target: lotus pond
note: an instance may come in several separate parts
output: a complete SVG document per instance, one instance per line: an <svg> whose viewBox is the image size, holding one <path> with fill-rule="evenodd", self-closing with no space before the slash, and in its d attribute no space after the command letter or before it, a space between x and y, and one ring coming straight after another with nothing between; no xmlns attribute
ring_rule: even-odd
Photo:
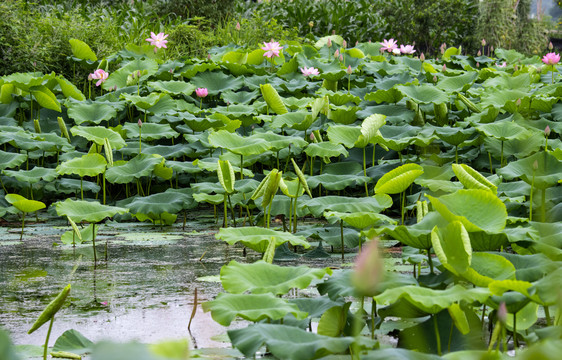
<svg viewBox="0 0 562 360"><path fill-rule="evenodd" d="M86 43L71 39L75 66L92 71L92 81L71 81L57 74L18 73L0 78L0 217L1 312L0 354L7 359L58 357L96 359L250 358L256 355L282 359L349 358L382 359L555 358L561 344L562 178L562 88L557 65L544 65L539 58L499 49L489 56L461 55L461 49L447 48L438 60L381 52L382 43L361 43L349 48L337 34L311 44L289 43L258 50L232 46L212 49L207 59L163 60L163 49L132 45L109 58L99 60Z"/></svg>

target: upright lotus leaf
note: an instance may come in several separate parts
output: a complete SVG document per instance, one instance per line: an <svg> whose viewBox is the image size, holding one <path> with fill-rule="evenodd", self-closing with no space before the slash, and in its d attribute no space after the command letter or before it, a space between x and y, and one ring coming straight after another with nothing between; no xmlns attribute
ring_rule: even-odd
<svg viewBox="0 0 562 360"><path fill-rule="evenodd" d="M76 330L72 329L66 331L60 336L57 339L52 349L52 352L68 352L76 354L81 354L90 353L94 343L88 339Z"/></svg>
<svg viewBox="0 0 562 360"><path fill-rule="evenodd" d="M70 129L73 136L80 136L101 146L103 146L107 137L113 149L118 150L127 145L120 134L112 130L102 126L75 126Z"/></svg>
<svg viewBox="0 0 562 360"><path fill-rule="evenodd" d="M426 104L435 103L433 104L445 103L449 101L449 96L445 92L440 90L434 86L426 84L421 84L423 85L415 86L411 85L407 86L401 85L396 86L396 89L403 93L406 96L418 103Z"/></svg>
<svg viewBox="0 0 562 360"><path fill-rule="evenodd" d="M471 136L477 131L471 127L465 129L458 127L450 127L445 126L441 127L435 127L435 134L442 140L454 146L458 146L467 140L471 138Z"/></svg>
<svg viewBox="0 0 562 360"><path fill-rule="evenodd" d="M516 123L509 121L496 121L496 122L485 124L479 124L475 126L478 131L481 132L487 136L493 137L501 141L506 141L523 137L527 134L528 130L521 126Z"/></svg>
<svg viewBox="0 0 562 360"><path fill-rule="evenodd" d="M278 115L282 115L288 112L288 111L284 104L282 99L277 92L274 87L270 84L260 85L260 90L264 99L269 107Z"/></svg>
<svg viewBox="0 0 562 360"><path fill-rule="evenodd" d="M361 127L361 134L355 143L355 147L364 148L368 145L373 142L373 140L378 133L378 131L386 122L386 116L381 114L373 114L368 117L362 122Z"/></svg>
<svg viewBox="0 0 562 360"><path fill-rule="evenodd" d="M154 92L146 96L139 96L137 95L124 93L120 94L120 98L124 98L127 102L131 103L141 110L147 110L154 106L162 99L167 96L167 94Z"/></svg>
<svg viewBox="0 0 562 360"><path fill-rule="evenodd" d="M331 143L336 144L341 144L348 148L353 148L361 135L361 128L357 126L339 125L330 125L327 130L327 135Z"/></svg>
<svg viewBox="0 0 562 360"><path fill-rule="evenodd" d="M62 112L60 103L53 92L50 89L43 85L38 86L32 86L29 90L34 99L39 103L39 105L47 109L53 110L58 112Z"/></svg>
<svg viewBox="0 0 562 360"><path fill-rule="evenodd" d="M67 98L72 98L79 101L83 101L86 99L84 95L73 83L66 79L61 75L61 76L56 77L55 79L62 91L63 95Z"/></svg>
<svg viewBox="0 0 562 360"><path fill-rule="evenodd" d="M160 215L164 213L175 214L184 209L184 198L178 194L169 192L164 192L162 193L158 193L143 197L135 197L132 201L125 204L117 203L128 208L131 213L136 214L138 213L147 215L154 220L158 220Z"/></svg>
<svg viewBox="0 0 562 360"><path fill-rule="evenodd" d="M169 139L173 138L177 138L180 134L171 128L170 124L162 124L150 123L146 122L142 124L142 130L137 123L129 123L124 124L123 129L126 133L128 139L137 138L141 135L142 139L148 141L157 140L163 138Z"/></svg>
<svg viewBox="0 0 562 360"><path fill-rule="evenodd" d="M1 171L7 176L10 176L21 182L32 183L30 184L36 183L42 180L49 182L54 180L58 175L55 169L47 168L37 166L30 170L21 170L15 171L9 170L5 170Z"/></svg>
<svg viewBox="0 0 562 360"><path fill-rule="evenodd" d="M90 123L99 124L103 121L109 121L117 117L117 108L108 104L96 102L89 103L85 102L80 102L76 103L71 103L68 107L68 116L75 121L76 125L79 125L83 123Z"/></svg>
<svg viewBox="0 0 562 360"><path fill-rule="evenodd" d="M149 81L146 85L157 91L174 95L184 95L189 96L195 91L196 87L195 85L188 82L182 81L178 81L174 80L172 81Z"/></svg>
<svg viewBox="0 0 562 360"><path fill-rule="evenodd" d="M341 196L325 196L308 200L303 204L311 213L314 217L320 217L326 211L334 211L350 213L357 212L373 212L377 213L391 206L392 206L392 200L390 196L386 194L378 194L372 197L357 198Z"/></svg>
<svg viewBox="0 0 562 360"><path fill-rule="evenodd" d="M345 353L356 340L354 337L335 337L319 335L293 326L273 324L256 324L243 329L229 330L227 332L233 346L241 352L247 357L252 357L264 344L272 355L279 359L296 360L308 360L322 358L331 354L336 354ZM375 345L373 341L366 346L371 347Z"/></svg>
<svg viewBox="0 0 562 360"><path fill-rule="evenodd" d="M552 186L555 186L562 177L562 162L549 152L540 152L523 159L509 162L507 166L497 170L498 174L509 180L519 177L528 184L532 183L534 177L534 186L540 189L545 189ZM536 160L538 166L535 171L533 165Z"/></svg>
<svg viewBox="0 0 562 360"><path fill-rule="evenodd" d="M25 217L26 213L33 212L37 211L46 207L46 205L42 202L33 200L29 200L22 196L17 194L6 194L5 199L8 203L12 204L15 208L22 212L22 228L20 236L20 242L23 237L24 228L25 222Z"/></svg>
<svg viewBox="0 0 562 360"><path fill-rule="evenodd" d="M439 89L444 91L448 93L459 92L465 92L471 87L475 80L478 76L478 72L474 71L468 71L463 74L455 76L447 76L440 79L436 86Z"/></svg>
<svg viewBox="0 0 562 360"><path fill-rule="evenodd" d="M158 156L140 154L121 165L116 165L113 167L107 169L105 175L107 180L112 183L124 184L129 183L136 179L140 179L141 177L148 176L152 173L157 165L161 163L162 158Z"/></svg>
<svg viewBox="0 0 562 360"><path fill-rule="evenodd" d="M349 156L349 154L345 147L340 144L334 144L330 142L321 142L319 143L311 143L306 147L304 151L308 156L313 157L321 157L325 163L329 163L331 157L338 157L342 154L345 158Z"/></svg>
<svg viewBox="0 0 562 360"><path fill-rule="evenodd" d="M102 85L103 89L109 90L115 86L119 89L123 88L127 86L127 80L130 75L135 72L141 71L142 75L141 79L145 79L154 74L158 71L158 63L153 59L148 59L145 58L141 59L136 59L132 60L117 70L111 73L107 79Z"/></svg>
<svg viewBox="0 0 562 360"><path fill-rule="evenodd" d="M198 74L191 79L191 83L198 88L207 88L208 94L213 96L217 95L221 92L230 90L235 91L240 89L243 85L244 81L244 77L235 77L231 75L227 75L222 72L218 71L212 71L214 72L207 71Z"/></svg>
<svg viewBox="0 0 562 360"><path fill-rule="evenodd" d="M504 229L507 221L507 210L505 204L489 190L469 189L467 190L459 190L454 193L442 196L437 198L429 195L426 195L430 200L434 208L445 218L450 221L460 221L464 226L468 232L477 231L486 231L496 233Z"/></svg>
<svg viewBox="0 0 562 360"><path fill-rule="evenodd" d="M39 316L28 332L30 334L39 329L42 325L51 320L64 304L65 301L69 294L71 289L71 285L69 283L47 306Z"/></svg>
<svg viewBox="0 0 562 360"><path fill-rule="evenodd" d="M293 167L300 183L311 199L313 197L311 193L306 179L302 171L298 165L296 163L292 157L291 160Z"/></svg>
<svg viewBox="0 0 562 360"><path fill-rule="evenodd" d="M364 229L372 227L380 223L384 222L392 224L396 224L396 221L389 217L383 214L372 212L351 212L353 213L330 211L326 211L323 215L327 220L328 222L333 223L337 221L342 220L347 224L358 229Z"/></svg>
<svg viewBox="0 0 562 360"><path fill-rule="evenodd" d="M88 45L84 42L80 40L76 39L69 39L70 44L72 53L75 58L82 60L88 60L94 62L98 60L95 54Z"/></svg>
<svg viewBox="0 0 562 360"><path fill-rule="evenodd" d="M270 146L269 150L274 151L279 151L286 148L290 146L294 149L304 148L308 143L300 137L294 136L287 136L276 134L269 131L264 133L258 133L251 135L251 139L262 139L266 141Z"/></svg>
<svg viewBox="0 0 562 360"><path fill-rule="evenodd" d="M454 171L456 176L466 189L473 189L490 190L495 194L498 188L485 177L471 167L465 164L452 164L453 171Z"/></svg>
<svg viewBox="0 0 562 360"><path fill-rule="evenodd" d="M375 193L380 194L394 194L401 193L409 187L417 177L424 173L423 167L417 164L410 163L402 165L392 170L381 177L375 186Z"/></svg>
<svg viewBox="0 0 562 360"><path fill-rule="evenodd" d="M128 212L129 210L124 208L104 205L97 202L84 201L78 200L67 199L64 201L56 203L56 211L59 216L67 216L71 218L76 222L81 222L83 221L95 223L99 222L108 217L112 217L117 214L123 214Z"/></svg>
<svg viewBox="0 0 562 360"><path fill-rule="evenodd" d="M407 226L403 225L396 226L394 225L387 225L379 227L375 230L378 235L387 234L394 239L399 241L405 245L420 249L429 250L432 246L431 235L432 229L436 226L441 227L445 227L448 225L448 221L443 218L438 212L432 211L423 217L422 221L416 224Z"/></svg>
<svg viewBox="0 0 562 360"><path fill-rule="evenodd" d="M218 160L217 169L217 174L220 183L223 188L228 195L234 192L234 188L235 176L232 166L228 160Z"/></svg>
<svg viewBox="0 0 562 360"><path fill-rule="evenodd" d="M242 264L232 260L229 264L221 268L220 275L221 282L225 290L230 293L240 294L248 291L255 294L271 293L275 295L281 295L286 294L291 288L305 289L315 279L322 279L326 274L331 275L331 268L315 269L306 266L290 267L284 267L260 261L250 264Z"/></svg>
<svg viewBox="0 0 562 360"><path fill-rule="evenodd" d="M91 153L61 163L56 169L59 174L64 175L77 175L81 177L88 176L96 176L104 172L107 165L105 158L101 155L96 153Z"/></svg>
<svg viewBox="0 0 562 360"><path fill-rule="evenodd" d="M265 228L257 227L250 227L232 228L228 228L221 228L215 236L217 239L222 240L231 245L232 245L238 242L249 248L261 253L265 252L271 239L274 239L277 247L285 243L289 243L294 246L301 246L308 249L310 245L303 236L298 236L287 232L283 232Z"/></svg>
<svg viewBox="0 0 562 360"><path fill-rule="evenodd" d="M0 171L3 170L18 167L27 160L27 155L18 153L7 152L0 150Z"/></svg>
<svg viewBox="0 0 562 360"><path fill-rule="evenodd" d="M297 320L302 320L307 317L307 313L300 311L297 305L288 303L286 300L269 293L263 294L238 294L220 293L214 300L202 303L202 307L205 312L211 311L211 316L215 321L224 326L229 326L233 320L237 317L250 321L255 322L266 319L277 320L284 318L288 314L293 314Z"/></svg>
<svg viewBox="0 0 562 360"><path fill-rule="evenodd" d="M411 285L392 288L385 291L381 294L374 297L378 304L383 305L391 305L402 299L419 309L427 314L436 314L441 311L448 308L454 303L469 304L476 302L483 303L491 296L490 291L486 288L466 288L458 284L444 290L437 290Z"/></svg>
<svg viewBox="0 0 562 360"><path fill-rule="evenodd" d="M465 272L470 265L472 256L472 250L469 235L463 225L458 221L454 221L449 223L446 227L442 228L435 226L431 233L431 237L433 248L441 263L448 270L457 275Z"/></svg>
<svg viewBox="0 0 562 360"><path fill-rule="evenodd" d="M232 133L225 130L220 130L209 134L208 141L212 146L226 149L234 153L245 156L261 154L270 149L269 143L264 139L251 136L247 137L243 137L235 133Z"/></svg>
<svg viewBox="0 0 562 360"><path fill-rule="evenodd" d="M481 287L487 287L491 282L499 280L515 279L515 274L516 270L513 264L503 256L496 254L484 252L475 252L472 254L471 265L461 276L475 285Z"/></svg>

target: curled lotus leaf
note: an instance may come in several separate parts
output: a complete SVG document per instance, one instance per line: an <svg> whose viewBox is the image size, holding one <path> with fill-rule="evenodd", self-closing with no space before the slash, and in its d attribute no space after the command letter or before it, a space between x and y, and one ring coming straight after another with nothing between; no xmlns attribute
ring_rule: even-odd
<svg viewBox="0 0 562 360"><path fill-rule="evenodd" d="M99 222L108 217L112 217L117 214L123 214L128 212L129 210L125 208L103 205L98 202L85 201L79 200L66 199L65 201L59 202L56 203L56 211L59 216L67 216L77 223L84 221L96 223Z"/></svg>
<svg viewBox="0 0 562 360"><path fill-rule="evenodd" d="M381 177L375 186L375 192L378 194L393 194L400 193L407 189L417 177L424 173L423 167L417 164L404 164L392 170Z"/></svg>

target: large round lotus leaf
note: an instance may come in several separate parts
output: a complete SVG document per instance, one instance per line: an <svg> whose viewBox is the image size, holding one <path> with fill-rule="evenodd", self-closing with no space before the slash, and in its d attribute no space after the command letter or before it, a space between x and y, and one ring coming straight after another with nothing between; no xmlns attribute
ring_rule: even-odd
<svg viewBox="0 0 562 360"><path fill-rule="evenodd" d="M319 175L306 178L310 188L315 188L321 185L328 190L333 190L337 191L342 190L350 186L355 186L362 185L371 181L370 177L359 175L345 175L325 174Z"/></svg>
<svg viewBox="0 0 562 360"><path fill-rule="evenodd" d="M128 209L100 204L101 203L85 201L78 200L66 199L65 201L56 203L56 211L59 216L67 216L77 223L84 221L96 223L101 221L107 217L111 217L117 214L124 214L128 212Z"/></svg>
<svg viewBox="0 0 562 360"><path fill-rule="evenodd" d="M248 291L255 294L272 293L275 295L283 295L293 288L303 289L309 286L312 280L321 278L332 273L331 268L315 269L306 266L290 267L284 267L267 263L261 260L251 264L242 264L233 260L227 265L222 267L220 273L221 282L224 288L227 292L239 294Z"/></svg>
<svg viewBox="0 0 562 360"><path fill-rule="evenodd" d="M365 95L365 101L374 101L379 104L384 102L390 104L396 103L402 99L404 95L396 88L391 88L387 89L379 89L373 92L371 92Z"/></svg>
<svg viewBox="0 0 562 360"><path fill-rule="evenodd" d="M270 107L272 111L279 115L284 114L288 112L283 102L283 99L279 95L276 89L270 84L260 85L260 90L264 99L269 107Z"/></svg>
<svg viewBox="0 0 562 360"><path fill-rule="evenodd" d="M153 146L147 145L143 143L142 148L142 153L149 155L157 155L161 156L166 159L180 158L180 160L183 156L187 156L193 153L193 149L189 145L185 143L178 143L175 145L157 145ZM135 156L139 154L138 140L134 140L129 142L127 147L120 150L120 152L125 155L131 155ZM168 163L165 164L169 165ZM144 138L144 132L143 135Z"/></svg>
<svg viewBox="0 0 562 360"><path fill-rule="evenodd" d="M6 194L5 199L17 209L25 213L34 212L38 210L42 209L46 207L43 202L33 200L29 200L22 196L17 194Z"/></svg>
<svg viewBox="0 0 562 360"><path fill-rule="evenodd" d="M487 287L492 281L499 280L515 280L515 268L513 264L505 258L497 254L482 252L476 252L472 254L471 266L467 270L467 271L461 274L465 279L480 287Z"/></svg>
<svg viewBox="0 0 562 360"><path fill-rule="evenodd" d="M129 183L136 179L152 174L155 167L162 161L162 157L140 154L135 157L124 164L108 168L105 175L107 180L112 183L124 184Z"/></svg>
<svg viewBox="0 0 562 360"><path fill-rule="evenodd" d="M92 176L92 177L104 172L106 167L107 163L105 159L102 155L96 153L92 153L66 161L60 164L56 169L59 174L64 175L77 175L81 177L88 176Z"/></svg>
<svg viewBox="0 0 562 360"><path fill-rule="evenodd" d="M184 199L176 194L169 192L165 192L163 193L158 193L143 197L137 197L132 201L127 204L127 206L131 213L141 213L149 215L158 215L166 212L171 214L175 214L179 212L183 209Z"/></svg>
<svg viewBox="0 0 562 360"><path fill-rule="evenodd" d="M255 322L266 319L277 320L284 318L289 313L294 315L297 320L302 320L307 317L307 313L300 311L297 305L288 303L286 300L269 293L265 294L235 294L221 293L212 301L202 303L202 307L205 312L211 311L212 319L224 326L229 326L232 321L237 317L250 321Z"/></svg>
<svg viewBox="0 0 562 360"><path fill-rule="evenodd" d="M472 251L469 235L462 223L456 221L452 221L445 227L440 228L435 226L431 233L431 237L433 248L441 263L447 269L456 275L463 273L467 270L471 263Z"/></svg>
<svg viewBox="0 0 562 360"><path fill-rule="evenodd" d="M302 246L309 249L310 245L304 237L294 235L290 233L277 231L270 229L258 227L242 227L240 228L221 228L215 236L217 239L225 241L230 245L240 242L245 246L261 253L265 252L270 241L274 238L277 247L287 242L294 246Z"/></svg>
<svg viewBox="0 0 562 360"><path fill-rule="evenodd" d="M212 72L206 72L200 73L193 77L190 81L198 88L207 88L209 95L216 95L223 91L232 90L234 91L240 89L243 85L244 81L243 77L236 77L229 75L227 75L222 72L218 71Z"/></svg>
<svg viewBox="0 0 562 360"><path fill-rule="evenodd" d="M139 137L139 132L141 133L142 139L147 141L156 140L163 138L169 139L178 137L180 134L173 130L169 124L143 123L140 129L137 123L126 123L123 127L127 134L127 138L132 139Z"/></svg>
<svg viewBox="0 0 562 360"><path fill-rule="evenodd" d="M146 110L156 105L162 98L167 95L163 93L158 93L154 92L149 94L148 96L140 96L131 94L123 93L120 96L120 97L133 104L139 109Z"/></svg>
<svg viewBox="0 0 562 360"><path fill-rule="evenodd" d="M476 231L486 231L496 233L504 229L507 221L507 212L505 204L495 195L491 192L487 190L468 189L470 190L459 190L455 193L442 196L438 198L426 195L430 200L434 208L445 218L450 221L460 221L469 232Z"/></svg>
<svg viewBox="0 0 562 360"><path fill-rule="evenodd" d="M232 104L249 104L253 100L259 96L259 92L256 90L250 92L242 91L235 92L231 91L222 92L221 97L225 102L229 102Z"/></svg>
<svg viewBox="0 0 562 360"><path fill-rule="evenodd" d="M53 71L52 73L43 75L42 73L38 72L28 72L26 73L16 73L3 77L3 83L11 83L17 87L25 91L29 91L30 87L42 85L46 81L55 78L55 74Z"/></svg>
<svg viewBox="0 0 562 360"><path fill-rule="evenodd" d="M525 136L529 131L525 128L513 122L509 121L496 121L496 122L485 124L480 124L476 125L476 129L481 132L487 136L493 137L499 140L504 141L521 138Z"/></svg>
<svg viewBox="0 0 562 360"><path fill-rule="evenodd" d="M334 144L330 142L321 142L319 143L312 143L307 146L304 151L308 156L313 157L322 157L324 160L324 162L329 162L329 157L338 157L342 155L347 158L349 154L345 147L340 144Z"/></svg>
<svg viewBox="0 0 562 360"><path fill-rule="evenodd" d="M190 83L183 81L149 81L147 85L157 91L170 94L177 95L183 95L190 96L196 88L196 86Z"/></svg>
<svg viewBox="0 0 562 360"><path fill-rule="evenodd" d="M355 341L355 337L335 337L320 335L293 326L273 324L257 324L245 328L234 330L228 330L228 335L234 347L244 354L246 358L251 358L261 347L265 345L270 353L278 359L295 360L308 360L322 358L331 354L338 354L346 352L351 345ZM365 345L372 347L374 343Z"/></svg>
<svg viewBox="0 0 562 360"><path fill-rule="evenodd" d="M481 95L482 102L479 105L484 109L492 106L496 108L501 108L507 105L512 104L519 99L529 98L530 94L526 92L518 90L513 89L503 89L500 91L494 88L487 88Z"/></svg>
<svg viewBox="0 0 562 360"><path fill-rule="evenodd" d="M456 176L466 189L473 189L490 190L495 194L498 188L485 177L471 167L465 164L452 164L453 170Z"/></svg>
<svg viewBox="0 0 562 360"><path fill-rule="evenodd" d="M380 194L396 194L404 191L412 184L414 180L424 172L422 166L413 163L411 164L404 164L392 170L381 177L375 186L375 193Z"/></svg>
<svg viewBox="0 0 562 360"><path fill-rule="evenodd" d="M261 139L266 141L270 146L269 150L274 151L278 151L286 148L290 146L294 149L304 148L308 143L300 137L292 136L286 136L275 134L271 132L267 132L265 133L256 133L251 136L252 139Z"/></svg>
<svg viewBox="0 0 562 360"><path fill-rule="evenodd" d="M240 155L255 155L263 153L271 148L270 144L266 140L252 136L247 137L243 137L235 133L231 133L225 130L219 130L219 131L211 133L208 138L210 144L215 147L223 148Z"/></svg>
<svg viewBox="0 0 562 360"><path fill-rule="evenodd" d="M353 124L357 119L356 113L362 109L356 106L350 107L342 106L331 110L329 114L329 119L338 124L342 124L346 125Z"/></svg>
<svg viewBox="0 0 562 360"><path fill-rule="evenodd" d="M361 131L360 127L356 126L338 125L333 125L328 128L327 133L329 139L331 143L336 144L342 144L348 148L353 148L356 142L361 135Z"/></svg>
<svg viewBox="0 0 562 360"><path fill-rule="evenodd" d="M385 194L378 194L372 197L355 198L342 196L326 196L318 198L315 198L305 202L303 206L307 207L311 213L316 217L320 217L326 211L334 211L351 213L354 212L379 212L393 205L391 197Z"/></svg>
<svg viewBox="0 0 562 360"><path fill-rule="evenodd" d="M379 131L381 135L377 135L374 141L385 145L391 149L397 151L401 151L410 145L414 144L420 147L425 147L432 143L434 139L439 138L434 133L433 128L429 127L419 127L408 125L395 125L391 126L388 125L381 127Z"/></svg>
<svg viewBox="0 0 562 360"><path fill-rule="evenodd" d="M36 183L42 180L49 182L54 180L58 175L55 169L45 168L36 166L31 170L21 170L15 171L9 170L5 170L1 171L7 176L10 176L21 182L32 183Z"/></svg>
<svg viewBox="0 0 562 360"><path fill-rule="evenodd" d="M460 285L456 285L450 288L443 290L437 290L416 286L408 285L389 289L375 297L377 304L384 305L390 305L395 303L401 299L405 300L412 305L428 314L435 314L449 307L454 303L459 303L470 304L476 301L483 304L491 295L487 288L471 288L467 289Z"/></svg>
<svg viewBox="0 0 562 360"><path fill-rule="evenodd" d="M27 159L27 155L23 154L7 152L0 150L0 171L5 169L17 167L21 165Z"/></svg>
<svg viewBox="0 0 562 360"><path fill-rule="evenodd" d="M332 223L338 222L342 220L347 224L358 229L364 229L375 225L384 222L392 224L396 224L396 221L383 214L372 212L358 212L348 213L342 212L328 211L323 213L328 222Z"/></svg>
<svg viewBox="0 0 562 360"><path fill-rule="evenodd" d="M442 140L454 146L458 146L459 145L470 138L476 131L474 128L466 128L466 129L455 127L436 127L435 130L436 135Z"/></svg>
<svg viewBox="0 0 562 360"><path fill-rule="evenodd" d="M81 126L75 126L70 129L72 135L76 136L80 136L101 146L105 143L104 139L107 138L111 145L112 149L117 150L127 145L120 134L112 130L102 126L93 126L89 127Z"/></svg>
<svg viewBox="0 0 562 360"><path fill-rule="evenodd" d="M395 87L406 96L419 103L429 104L432 103L436 104L445 103L449 101L449 96L444 92L433 86L427 84L423 84L419 86L410 85L408 86L399 85Z"/></svg>
<svg viewBox="0 0 562 360"><path fill-rule="evenodd" d="M438 212L432 211L423 217L422 221L416 224L407 226L403 225L395 226L397 225L389 225L382 227L376 229L377 234L387 234L394 239L400 241L405 245L420 249L429 249L432 247L431 236L432 229L436 226L441 227L446 227L448 223Z"/></svg>
<svg viewBox="0 0 562 360"><path fill-rule="evenodd" d="M509 162L507 166L497 170L498 174L509 180L519 177L530 185L533 181L533 174L534 176L534 185L536 188L543 189L553 186L555 186L562 177L562 161L559 160L549 152L540 152L521 160ZM538 166L535 171L533 165L536 161Z"/></svg>
<svg viewBox="0 0 562 360"><path fill-rule="evenodd" d="M79 125L85 122L99 124L103 121L109 121L117 117L117 112L116 108L110 105L96 102L90 103L86 103L82 102L80 103L73 103L69 106L68 111L68 116L75 121L76 124Z"/></svg>
<svg viewBox="0 0 562 360"><path fill-rule="evenodd" d="M464 92L469 89L472 85L474 81L478 76L478 72L474 71L468 71L463 74L455 76L447 76L441 79L436 85L437 88L444 91L448 93L459 92Z"/></svg>
<svg viewBox="0 0 562 360"><path fill-rule="evenodd" d="M106 90L107 90L115 86L119 89L123 88L127 86L127 79L132 73L140 70L143 74L140 80L147 78L158 71L158 63L153 59L136 59L129 62L117 70L111 73L107 79L102 86Z"/></svg>

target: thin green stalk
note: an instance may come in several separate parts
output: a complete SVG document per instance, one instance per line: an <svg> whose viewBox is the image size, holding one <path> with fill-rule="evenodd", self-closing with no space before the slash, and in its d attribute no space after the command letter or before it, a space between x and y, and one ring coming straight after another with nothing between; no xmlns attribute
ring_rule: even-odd
<svg viewBox="0 0 562 360"><path fill-rule="evenodd" d="M451 326L449 336L448 342L448 346L447 351L450 352L451 352L451 346L453 333L454 327L454 322L451 322Z"/></svg>
<svg viewBox="0 0 562 360"><path fill-rule="evenodd" d="M231 210L231 215L233 226L236 227L236 225L235 214L234 209L232 205L230 195L227 196L229 205Z"/></svg>
<svg viewBox="0 0 562 360"><path fill-rule="evenodd" d="M93 224L92 229L93 246L94 256L94 263L98 262L97 261L96 247L95 242L95 224Z"/></svg>
<svg viewBox="0 0 562 360"><path fill-rule="evenodd" d="M547 326L551 326L552 325L549 311L549 307L548 306L544 306L545 317Z"/></svg>
<svg viewBox="0 0 562 360"><path fill-rule="evenodd" d="M83 177L81 177L80 183L81 199L81 200L85 199L83 197Z"/></svg>
<svg viewBox="0 0 562 360"><path fill-rule="evenodd" d="M431 251L429 248L427 251L428 260L428 264L430 268L430 273L433 274L434 272L433 261L431 255Z"/></svg>
<svg viewBox="0 0 562 360"><path fill-rule="evenodd" d="M546 220L546 189L542 189L541 193L542 197L541 202L541 222L545 222Z"/></svg>
<svg viewBox="0 0 562 360"><path fill-rule="evenodd" d="M227 226L227 196L225 192L224 196L223 205L224 203L223 220L223 227L226 228Z"/></svg>
<svg viewBox="0 0 562 360"><path fill-rule="evenodd" d="M365 177L367 176L366 169L366 147L363 147L363 172ZM366 194L367 198L369 195L368 187L367 182L364 183Z"/></svg>
<svg viewBox="0 0 562 360"><path fill-rule="evenodd" d="M270 220L271 214L271 209L273 201L273 199L272 199L268 207L267 212L267 218L266 216L267 223L267 227L269 230L270 226L271 218Z"/></svg>
<svg viewBox="0 0 562 360"><path fill-rule="evenodd" d="M434 315L431 315L433 319L434 328L435 332L436 339L437 351L438 355L441 356L442 354L441 345L441 341L438 326L437 321L435 313Z"/></svg>
<svg viewBox="0 0 562 360"><path fill-rule="evenodd" d="M46 360L47 358L48 344L54 320L54 316L52 316L51 319L45 341L43 355L43 360Z"/></svg>
<svg viewBox="0 0 562 360"><path fill-rule="evenodd" d="M241 153L240 158L240 180L243 180L244 179L243 170L243 156Z"/></svg>
<svg viewBox="0 0 562 360"><path fill-rule="evenodd" d="M23 212L22 213L22 228L20 236L20 241L22 240L24 231L25 218L25 214L27 213Z"/></svg>
<svg viewBox="0 0 562 360"><path fill-rule="evenodd" d="M458 145L456 145L455 148L455 163L458 164Z"/></svg>
<svg viewBox="0 0 562 360"><path fill-rule="evenodd" d="M343 220L340 220L340 226L341 244L341 253L342 261L344 261L344 241L343 224Z"/></svg>
<svg viewBox="0 0 562 360"><path fill-rule="evenodd" d="M515 349L515 352L518 348L519 346L518 340L517 333L516 313L514 313L513 316L513 337Z"/></svg>
<svg viewBox="0 0 562 360"><path fill-rule="evenodd" d="M500 167L503 167L503 161L504 145L504 141L501 141L501 148L500 163Z"/></svg>
<svg viewBox="0 0 562 360"><path fill-rule="evenodd" d="M405 190L400 194L401 206L401 225L404 225L404 206L406 195Z"/></svg>
<svg viewBox="0 0 562 360"><path fill-rule="evenodd" d="M533 170L532 182L530 192L530 208L529 217L529 221L532 221L533 203L533 193L534 187L535 171Z"/></svg>

